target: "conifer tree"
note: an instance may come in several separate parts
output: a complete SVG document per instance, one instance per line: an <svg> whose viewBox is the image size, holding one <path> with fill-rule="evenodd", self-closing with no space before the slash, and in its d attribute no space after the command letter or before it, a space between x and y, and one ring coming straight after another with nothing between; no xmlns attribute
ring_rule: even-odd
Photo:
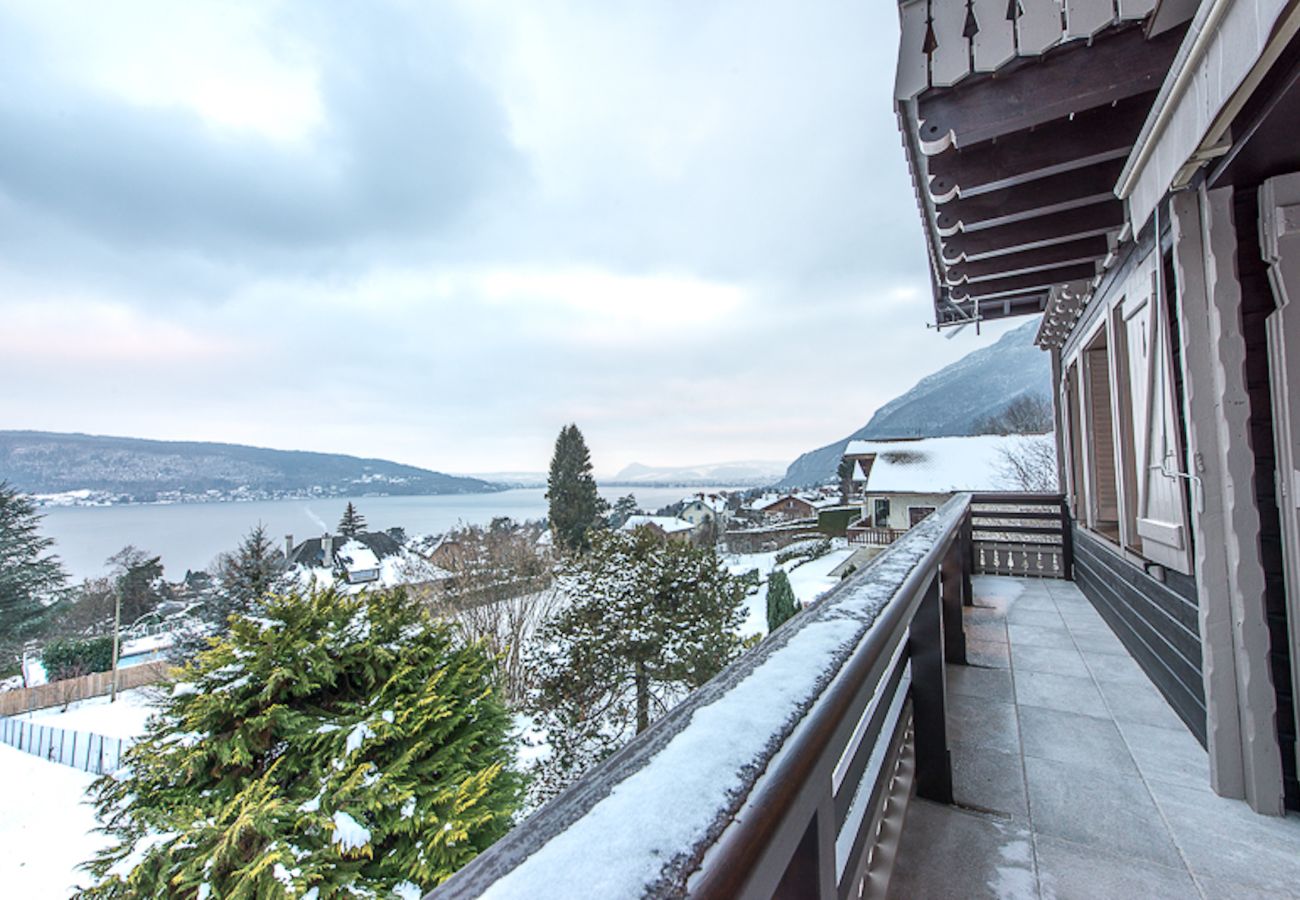
<svg viewBox="0 0 1300 900"><path fill-rule="evenodd" d="M358 512L353 503L349 500L338 526L339 534L352 538L366 530L366 522L363 516Z"/></svg>
<svg viewBox="0 0 1300 900"><path fill-rule="evenodd" d="M769 633L796 614L800 608L785 570L777 568L769 576L766 599L766 610Z"/></svg>
<svg viewBox="0 0 1300 900"><path fill-rule="evenodd" d="M55 541L40 534L40 516L31 500L4 481L0 481L0 668L4 668L25 640L35 635L49 605L65 588L67 577L57 557L48 552Z"/></svg>
<svg viewBox="0 0 1300 900"><path fill-rule="evenodd" d="M837 475L840 487L842 505L848 505L851 496L854 472L856 465L854 461L844 456L840 461L837 470Z"/></svg>
<svg viewBox="0 0 1300 900"><path fill-rule="evenodd" d="M79 896L90 898L163 897L418 897L456 871L508 829L517 804L519 777L513 772L510 716L496 694L490 657L477 645L461 645L402 590L351 597L332 591L270 597L256 618L235 616L229 632L183 672L136 744L125 754L125 769L97 780L93 790L98 814L113 842L88 865L97 882Z"/></svg>
<svg viewBox="0 0 1300 900"><path fill-rule="evenodd" d="M259 523L245 537L236 550L219 556L215 565L216 575L215 582L207 592L199 611L202 627L176 642L173 659L187 660L206 647L211 637L223 635L228 631L230 615L255 613L267 596L284 590L288 586L286 560L272 544L263 525Z"/></svg>
<svg viewBox="0 0 1300 900"><path fill-rule="evenodd" d="M562 563L556 585L569 604L538 631L530 656L537 682L529 702L537 723L547 732L552 750L535 772L532 801L548 799L592 765L607 757L683 698L691 690L704 684L742 651L739 630L744 618L744 585L728 573L712 548L664 540L646 528L632 532L595 532L589 552Z"/></svg>
<svg viewBox="0 0 1300 900"><path fill-rule="evenodd" d="M635 496L630 493L619 498L613 506L609 518L609 527L617 529L627 522L629 518L639 512L639 508Z"/></svg>
<svg viewBox="0 0 1300 900"><path fill-rule="evenodd" d="M593 474L590 454L584 438L575 423L562 428L556 442L548 479L549 518L556 545L572 552L582 552L590 546L590 534L607 505L599 496Z"/></svg>

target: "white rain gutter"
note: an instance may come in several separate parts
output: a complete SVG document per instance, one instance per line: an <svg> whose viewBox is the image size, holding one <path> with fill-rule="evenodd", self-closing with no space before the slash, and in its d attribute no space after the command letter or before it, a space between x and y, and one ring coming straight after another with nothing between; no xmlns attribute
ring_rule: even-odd
<svg viewBox="0 0 1300 900"><path fill-rule="evenodd" d="M1190 47L1184 38L1184 47L1188 47L1186 54L1180 52L1178 61L1179 69L1172 83L1166 81L1167 89L1163 87L1154 104L1156 116L1145 123L1136 145L1121 173L1116 193L1120 199L1128 199L1135 187L1138 180L1195 74L1199 63L1217 34L1218 25L1236 0L1212 0L1204 17L1198 15L1189 28L1196 32Z"/></svg>
<svg viewBox="0 0 1300 900"><path fill-rule="evenodd" d="M1232 145L1228 129L1255 89L1292 38L1300 29L1300 0L1211 0L1201 11L1189 29L1190 44L1185 37L1182 51L1175 62L1176 72L1163 86L1135 147L1121 173L1115 194L1130 204L1131 225L1135 231L1145 224L1151 209L1134 209L1132 196L1138 188L1153 154L1158 150L1174 116L1185 107L1184 100L1196 77L1203 72L1207 55L1221 36L1220 27L1238 2L1255 2L1261 25L1269 26L1257 55L1230 93L1219 100L1219 107L1201 134L1198 142L1169 174L1170 182L1160 186L1159 194L1185 187L1203 163L1228 153Z"/></svg>

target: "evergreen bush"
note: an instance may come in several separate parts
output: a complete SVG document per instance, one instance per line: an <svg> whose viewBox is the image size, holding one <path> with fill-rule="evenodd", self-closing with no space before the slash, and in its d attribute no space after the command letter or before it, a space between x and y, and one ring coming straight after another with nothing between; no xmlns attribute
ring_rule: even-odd
<svg viewBox="0 0 1300 900"><path fill-rule="evenodd" d="M49 642L42 648L41 663L49 681L64 680L95 672L109 671L112 667L112 653L113 641L110 636L88 639L60 639Z"/></svg>
<svg viewBox="0 0 1300 900"><path fill-rule="evenodd" d="M98 779L93 790L98 814L113 842L88 865L98 882L80 896L95 898L155 897L216 898L416 897L443 881L510 828L521 784L512 767L511 722L492 677L492 661L478 645L456 644L447 626L436 623L401 590L351 597L329 590L268 598L257 616L234 616L227 633L183 672L118 773Z"/></svg>
<svg viewBox="0 0 1300 900"><path fill-rule="evenodd" d="M785 570L775 569L769 577L766 604L766 608L769 633L796 614L800 608Z"/></svg>

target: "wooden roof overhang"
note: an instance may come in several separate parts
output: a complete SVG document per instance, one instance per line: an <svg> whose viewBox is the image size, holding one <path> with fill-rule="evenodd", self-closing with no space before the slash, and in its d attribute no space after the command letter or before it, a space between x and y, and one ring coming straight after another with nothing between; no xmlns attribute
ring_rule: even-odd
<svg viewBox="0 0 1300 900"><path fill-rule="evenodd" d="M1137 19L1110 18L1086 39L1071 39L1068 19L1056 42L1031 56L1013 56L980 73L972 48L970 71L945 85L936 80L937 32L926 31L922 46L928 61L924 86L907 97L903 54L911 52L908 7L922 7L931 19L950 15L951 8L976 9L961 0L905 0L897 109L930 248L936 321L938 327L1043 312L1055 287L1092 282L1113 250L1127 219L1114 188L1182 39L1179 28L1149 39ZM1010 13L1020 4L1022 18L1041 0L1011 0ZM965 39L974 48L979 30Z"/></svg>

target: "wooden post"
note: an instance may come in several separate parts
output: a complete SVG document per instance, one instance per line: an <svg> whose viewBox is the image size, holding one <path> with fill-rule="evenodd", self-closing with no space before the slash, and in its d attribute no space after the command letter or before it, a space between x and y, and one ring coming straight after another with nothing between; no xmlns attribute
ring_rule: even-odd
<svg viewBox="0 0 1300 900"><path fill-rule="evenodd" d="M940 570L941 612L943 628L945 662L962 666L967 664L963 616L963 608L968 602L968 580L965 576L964 555L962 543L958 538L944 557Z"/></svg>
<svg viewBox="0 0 1300 900"><path fill-rule="evenodd" d="M120 580L115 586L115 610L112 659L112 677L110 695L110 703L115 702L117 693L118 679L118 670L120 643L121 599L121 587Z"/></svg>
<svg viewBox="0 0 1300 900"><path fill-rule="evenodd" d="M939 578L935 577L930 581L911 624L908 637L911 668L916 756L917 796L948 805L953 801L951 764L946 735L946 683L944 641Z"/></svg>
<svg viewBox="0 0 1300 900"><path fill-rule="evenodd" d="M1062 577L1067 580L1073 580L1074 547L1073 542L1073 524L1071 520L1067 499L1063 496L1060 501L1060 521L1062 532Z"/></svg>

